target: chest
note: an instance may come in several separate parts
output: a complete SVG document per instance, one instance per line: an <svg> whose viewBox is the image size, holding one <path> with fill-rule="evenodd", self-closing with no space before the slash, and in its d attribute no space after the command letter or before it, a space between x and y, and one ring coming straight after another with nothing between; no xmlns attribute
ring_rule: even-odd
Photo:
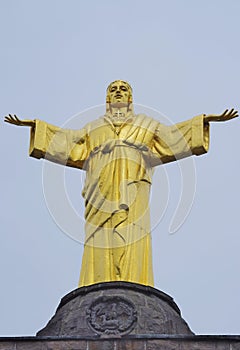
<svg viewBox="0 0 240 350"><path fill-rule="evenodd" d="M133 123L129 123L124 125L119 126L115 126L109 123L104 123L103 125L99 125L90 129L88 132L89 144L91 150L97 147L102 146L110 141L116 140L116 142L125 142L131 144L142 144L150 148L154 135L152 131L144 127Z"/></svg>

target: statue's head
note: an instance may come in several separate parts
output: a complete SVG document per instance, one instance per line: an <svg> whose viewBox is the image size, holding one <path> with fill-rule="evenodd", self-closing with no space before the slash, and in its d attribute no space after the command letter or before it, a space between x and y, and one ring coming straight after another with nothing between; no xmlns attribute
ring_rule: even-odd
<svg viewBox="0 0 240 350"><path fill-rule="evenodd" d="M107 89L106 102L108 104L121 104L130 105L132 102L132 89L130 85L126 82L122 80L117 80L111 83L110 83Z"/></svg>

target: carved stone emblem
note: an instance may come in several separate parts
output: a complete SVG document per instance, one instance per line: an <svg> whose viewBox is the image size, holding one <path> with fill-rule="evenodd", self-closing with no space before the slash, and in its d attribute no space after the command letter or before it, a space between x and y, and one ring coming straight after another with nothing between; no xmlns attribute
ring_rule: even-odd
<svg viewBox="0 0 240 350"><path fill-rule="evenodd" d="M89 326L98 334L104 336L111 335L115 335L120 336L129 333L134 327L136 323L137 319L137 313L135 309L134 304L129 300L125 298L118 296L103 296L98 298L92 303L87 311L87 318Z"/></svg>

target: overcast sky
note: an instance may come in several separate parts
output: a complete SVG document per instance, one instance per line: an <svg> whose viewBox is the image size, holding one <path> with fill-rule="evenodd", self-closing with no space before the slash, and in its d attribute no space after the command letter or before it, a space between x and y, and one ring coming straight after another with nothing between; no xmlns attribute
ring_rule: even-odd
<svg viewBox="0 0 240 350"><path fill-rule="evenodd" d="M134 101L155 110L153 117L165 115L173 124L202 113L220 113L227 108L239 108L240 56L239 36L240 1L236 0L168 0L130 1L28 0L0 0L1 20L0 24L1 116L14 112L21 118L38 118L60 126L75 115L81 129L92 113L80 113L87 109L97 111L104 107L92 108L105 103L105 91L108 84L115 79L126 79L133 87ZM152 232L155 287L171 295L180 307L183 317L196 334L240 334L240 302L239 207L240 185L239 145L240 119L211 125L211 138L209 154L194 158L194 163L172 163L156 171L154 178L154 189L151 204L154 219L158 224ZM46 324L53 314L60 300L64 295L77 287L80 269L83 246L62 232L51 216L44 198L42 175L44 162L28 157L29 137L29 128L19 128L1 123L0 128L1 154L1 212L0 259L1 277L0 300L0 335L33 335ZM185 222L175 234L169 235L169 227L181 195L181 168L187 164L196 168L197 180L193 207ZM83 200L81 196L83 176L79 170L67 169L65 175L68 195L76 210L83 211ZM163 186L168 181L168 203ZM156 219L158 208L161 208L161 215ZM162 208L166 209L163 216Z"/></svg>

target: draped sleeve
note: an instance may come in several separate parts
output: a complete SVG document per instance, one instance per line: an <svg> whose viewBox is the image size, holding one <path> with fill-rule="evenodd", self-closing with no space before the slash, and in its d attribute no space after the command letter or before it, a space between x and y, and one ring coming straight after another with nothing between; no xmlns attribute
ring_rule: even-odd
<svg viewBox="0 0 240 350"><path fill-rule="evenodd" d="M84 169L84 164L88 157L88 139L87 134L85 129L78 130L74 130L64 129L52 125L40 120L36 120L35 127L31 127L30 142L29 155L38 159L43 158L47 159L54 162L77 168Z"/></svg>
<svg viewBox="0 0 240 350"><path fill-rule="evenodd" d="M200 115L191 119L174 125L168 126L159 123L155 131L152 144L151 151L151 165L154 166L164 163L170 162L193 155L201 155L207 152L209 147L209 123L204 121L204 115Z"/></svg>

